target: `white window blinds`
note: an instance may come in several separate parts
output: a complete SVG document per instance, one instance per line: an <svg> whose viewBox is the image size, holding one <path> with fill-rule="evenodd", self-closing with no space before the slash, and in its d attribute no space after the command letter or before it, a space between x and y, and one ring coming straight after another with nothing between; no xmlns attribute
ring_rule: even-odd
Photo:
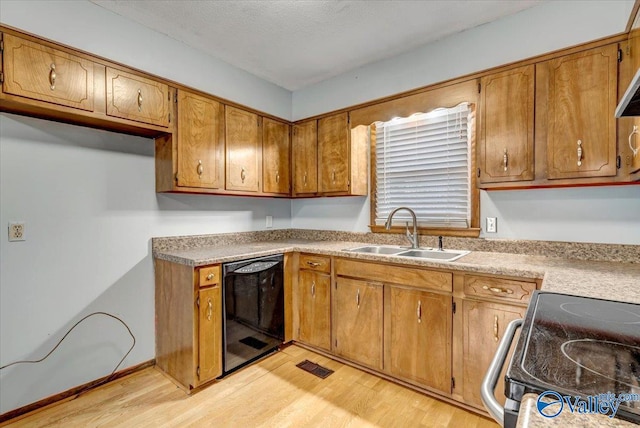
<svg viewBox="0 0 640 428"><path fill-rule="evenodd" d="M452 227L467 228L470 224L470 171L469 116L471 111L468 103L463 103L453 108L436 110L428 113L419 113L407 118L394 119L387 122L379 122L375 123L376 149L376 166L375 225L383 225L392 210L403 205L415 211L420 226L431 227ZM403 224L411 218L405 211L400 211L394 218L394 224Z"/></svg>

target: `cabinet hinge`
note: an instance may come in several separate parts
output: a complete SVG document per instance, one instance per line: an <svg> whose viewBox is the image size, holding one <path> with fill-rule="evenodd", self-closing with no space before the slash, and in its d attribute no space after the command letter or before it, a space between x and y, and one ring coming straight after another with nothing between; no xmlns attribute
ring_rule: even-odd
<svg viewBox="0 0 640 428"><path fill-rule="evenodd" d="M454 315L456 312L456 302L452 302L452 311Z"/></svg>
<svg viewBox="0 0 640 428"><path fill-rule="evenodd" d="M338 345L338 342L336 338L335 342L335 346L337 349Z"/></svg>
<svg viewBox="0 0 640 428"><path fill-rule="evenodd" d="M4 41L2 40L0 40L0 53L4 51Z"/></svg>
<svg viewBox="0 0 640 428"><path fill-rule="evenodd" d="M617 55L618 62L622 62L623 54L622 49L618 49Z"/></svg>
<svg viewBox="0 0 640 428"><path fill-rule="evenodd" d="M171 112L169 112L168 117L168 122L171 123Z"/></svg>
<svg viewBox="0 0 640 428"><path fill-rule="evenodd" d="M481 174L481 169L479 168L477 168L477 177L479 178Z"/></svg>
<svg viewBox="0 0 640 428"><path fill-rule="evenodd" d="M196 375L197 373L198 378L200 378L200 367L198 366L196 370Z"/></svg>
<svg viewBox="0 0 640 428"><path fill-rule="evenodd" d="M478 83L478 93L481 93L481 83Z"/></svg>
<svg viewBox="0 0 640 428"><path fill-rule="evenodd" d="M616 158L616 168L619 169L621 168L621 157L619 154Z"/></svg>
<svg viewBox="0 0 640 428"><path fill-rule="evenodd" d="M452 390L455 389L455 379L453 376L451 379L451 388Z"/></svg>
<svg viewBox="0 0 640 428"><path fill-rule="evenodd" d="M177 90L176 93L174 95L174 103L176 104L178 103Z"/></svg>
<svg viewBox="0 0 640 428"><path fill-rule="evenodd" d="M175 177L174 177L177 184L178 180L178 172L176 172L175 175Z"/></svg>
<svg viewBox="0 0 640 428"><path fill-rule="evenodd" d="M200 301L199 296L196 300L196 303L197 307L200 307ZM199 371L199 368L198 369Z"/></svg>
<svg viewBox="0 0 640 428"><path fill-rule="evenodd" d="M0 72L0 84L4 82L4 76L3 72Z"/></svg>

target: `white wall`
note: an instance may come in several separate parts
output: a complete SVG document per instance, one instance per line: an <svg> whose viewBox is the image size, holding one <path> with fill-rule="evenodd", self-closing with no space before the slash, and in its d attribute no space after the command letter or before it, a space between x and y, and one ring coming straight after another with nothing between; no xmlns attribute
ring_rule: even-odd
<svg viewBox="0 0 640 428"><path fill-rule="evenodd" d="M164 35L135 23L85 0L1 0L0 5L0 21L4 24L65 44L186 85L276 116L287 120L291 118L291 92L198 51Z"/></svg>

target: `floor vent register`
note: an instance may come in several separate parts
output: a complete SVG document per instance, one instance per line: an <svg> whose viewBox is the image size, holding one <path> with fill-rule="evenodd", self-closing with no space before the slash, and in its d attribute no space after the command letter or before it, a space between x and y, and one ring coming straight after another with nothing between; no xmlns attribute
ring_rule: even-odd
<svg viewBox="0 0 640 428"><path fill-rule="evenodd" d="M308 360L306 360L296 365L298 367L318 377L323 379L334 373L334 371L321 366Z"/></svg>

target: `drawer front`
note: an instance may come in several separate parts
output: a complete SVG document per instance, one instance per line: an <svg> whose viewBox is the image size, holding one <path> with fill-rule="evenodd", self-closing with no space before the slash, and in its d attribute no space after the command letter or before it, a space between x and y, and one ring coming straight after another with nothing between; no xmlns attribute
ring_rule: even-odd
<svg viewBox="0 0 640 428"><path fill-rule="evenodd" d="M342 276L346 276L371 280L379 282L395 284L408 285L418 288L432 289L450 292L452 291L452 273L406 267L392 266L380 263L370 263L344 259L336 259L336 274Z"/></svg>
<svg viewBox="0 0 640 428"><path fill-rule="evenodd" d="M88 111L94 111L94 63L86 59L13 36L8 34L4 34L4 76L3 91L6 93Z"/></svg>
<svg viewBox="0 0 640 428"><path fill-rule="evenodd" d="M106 71L107 109L107 115L146 123L164 127L168 127L169 123L168 117L169 111L169 89L168 85L139 76L119 70L107 67Z"/></svg>
<svg viewBox="0 0 640 428"><path fill-rule="evenodd" d="M221 270L219 265L213 266L203 267L199 269L199 286L201 287L219 284L221 280Z"/></svg>
<svg viewBox="0 0 640 428"><path fill-rule="evenodd" d="M530 299L531 295L536 288L536 282L529 282L513 280L501 278L470 275L465 275L464 282L464 291L467 296L489 297L501 300L506 300L526 304Z"/></svg>
<svg viewBox="0 0 640 428"><path fill-rule="evenodd" d="M330 273L331 269L331 261L330 257L321 256L306 254L300 254L299 259L299 268L302 269L312 270L326 273Z"/></svg>

